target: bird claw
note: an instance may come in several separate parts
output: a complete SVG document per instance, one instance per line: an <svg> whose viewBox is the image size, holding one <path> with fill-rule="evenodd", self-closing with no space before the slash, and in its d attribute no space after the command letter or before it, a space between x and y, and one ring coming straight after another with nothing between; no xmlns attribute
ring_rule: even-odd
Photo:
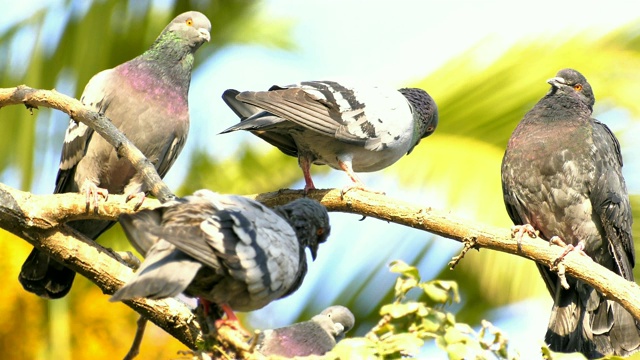
<svg viewBox="0 0 640 360"><path fill-rule="evenodd" d="M310 190L315 190L316 188L310 178L308 183L307 181L304 188L304 195L306 196Z"/></svg>
<svg viewBox="0 0 640 360"><path fill-rule="evenodd" d="M534 228L531 224L525 224L523 225L514 225L511 229L511 236L516 239L518 251L521 252L522 250L522 240L525 233L532 238L537 238L539 235L539 231Z"/></svg>
<svg viewBox="0 0 640 360"><path fill-rule="evenodd" d="M111 250L113 253L120 257L121 260L125 262L128 266L134 269L138 269L140 267L141 263L140 259L135 256L132 252L128 251L115 251Z"/></svg>
<svg viewBox="0 0 640 360"><path fill-rule="evenodd" d="M585 245L584 240L580 240L577 245L567 244L558 236L553 236L549 241L550 244L559 245L557 246L565 247L563 253L554 260L553 265L554 268L558 267L558 265L564 258L566 256L571 252L578 252L578 254L589 257L584 251Z"/></svg>
<svg viewBox="0 0 640 360"><path fill-rule="evenodd" d="M93 182L86 180L81 187L81 193L84 193L86 198L86 211L89 212L93 204L93 212L97 212L99 204L99 196L103 197L105 201L108 199L108 189L100 188Z"/></svg>
<svg viewBox="0 0 640 360"><path fill-rule="evenodd" d="M245 337L251 337L251 335L241 324L239 320L233 311L228 305L224 304L220 304L221 309L223 310L226 316L226 319L216 319L215 324L216 330L223 326L227 326L239 332Z"/></svg>
<svg viewBox="0 0 640 360"><path fill-rule="evenodd" d="M342 188L341 191L340 196L341 200L344 200L344 195L348 192L352 190L359 190L381 195L385 195L385 192L377 190L372 189L365 186L361 183L357 183L357 184L348 185Z"/></svg>
<svg viewBox="0 0 640 360"><path fill-rule="evenodd" d="M134 205L134 210L138 210L141 206L146 198L146 194L143 192L137 192L139 193L134 193L128 194L126 198L126 202L128 202L134 199L137 199L137 201Z"/></svg>

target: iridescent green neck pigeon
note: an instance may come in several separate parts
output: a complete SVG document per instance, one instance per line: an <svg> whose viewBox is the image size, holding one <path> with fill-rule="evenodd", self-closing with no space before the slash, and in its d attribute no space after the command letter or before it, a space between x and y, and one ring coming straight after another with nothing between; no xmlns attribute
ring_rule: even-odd
<svg viewBox="0 0 640 360"><path fill-rule="evenodd" d="M187 296L198 297L204 304L215 303L225 311L228 320L236 320L232 310L249 311L258 309L277 299L287 296L299 288L307 272L306 247L311 251L312 259L316 258L319 244L325 242L330 232L329 218L326 208L317 201L306 198L299 199L272 210L258 202L239 196L217 194L207 190L199 190L193 195L167 203L155 210L144 210L134 214L120 216L120 222L129 240L146 258L132 279L114 294L110 301L116 301L142 297L157 299L176 296L184 292Z"/></svg>
<svg viewBox="0 0 640 360"><path fill-rule="evenodd" d="M265 330L260 333L257 340L256 350L266 356L276 355L286 357L318 355L323 355L333 349L337 342L343 339L345 335L355 324L355 318L349 309L343 306L337 305L327 308L310 320L275 329Z"/></svg>
<svg viewBox="0 0 640 360"><path fill-rule="evenodd" d="M311 164L324 164L346 172L354 183L342 191L352 188L367 189L354 172L375 172L392 165L404 155L409 154L420 141L434 132L438 122L438 111L434 100L423 89L407 88L398 90L371 86L351 87L332 81L307 81L296 85L271 87L268 91L252 91L240 92L230 89L223 93L223 100L240 117L241 122L223 131L225 133L240 130L250 131L288 155L297 157L305 179L305 192L316 188L309 173Z"/></svg>
<svg viewBox="0 0 640 360"><path fill-rule="evenodd" d="M189 124L188 93L194 61L194 53L204 42L209 41L211 25L206 16L198 12L192 11L179 15L168 24L150 48L141 55L112 69L105 70L93 76L86 86L81 98L82 103L107 116L144 154L155 166L160 176L164 176L175 161L183 147L188 134ZM66 132L56 184L55 193L80 192L86 193L88 209L90 200L97 206L98 195L114 194L143 195L147 191L140 177L128 161L118 157L113 147L86 125L72 119ZM67 294L71 287L75 273L34 248L23 265L19 279L25 289L45 298L60 298ZM114 224L108 221L86 220L71 222L67 224L93 240Z"/></svg>
<svg viewBox="0 0 640 360"><path fill-rule="evenodd" d="M511 136L502 162L502 180L504 199L508 213L516 225L528 224L539 231L542 238L548 240L555 236L567 243L580 248L596 262L630 281L635 280L632 271L635 260L634 245L631 232L632 216L626 186L622 174L622 159L617 139L606 125L591 117L595 99L590 85L582 74L572 69L564 69L548 82L552 88L524 117ZM620 304L610 300L587 284L568 276L569 290L561 286L557 274L542 265L537 266L554 300L554 304L545 339L552 350L562 352L580 352L590 358L613 354L627 356L640 348L640 337L636 321Z"/></svg>

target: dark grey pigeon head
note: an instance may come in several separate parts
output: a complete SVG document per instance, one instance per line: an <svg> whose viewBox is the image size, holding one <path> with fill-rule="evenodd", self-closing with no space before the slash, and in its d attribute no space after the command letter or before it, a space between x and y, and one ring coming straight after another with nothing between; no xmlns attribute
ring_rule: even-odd
<svg viewBox="0 0 640 360"><path fill-rule="evenodd" d="M302 198L293 201L283 206L278 207L274 210L289 223L295 231L299 241L302 246L301 251L304 251L304 246L308 247L314 260L316 259L319 244L324 243L327 239L330 233L329 217L326 209L320 202L307 198Z"/></svg>
<svg viewBox="0 0 640 360"><path fill-rule="evenodd" d="M431 96L424 90L417 88L403 88L398 90L401 93L406 97L410 104L414 116L414 120L417 126L414 128L414 132L412 140L412 145L407 154L411 153L413 149L420 141L420 140L429 136L435 132L439 118L437 105Z"/></svg>
<svg viewBox="0 0 640 360"><path fill-rule="evenodd" d="M595 98L591 86L583 75L576 70L567 68L559 71L554 78L549 79L547 82L552 85L548 95L558 92L565 93L571 96L576 96L592 110L595 103Z"/></svg>

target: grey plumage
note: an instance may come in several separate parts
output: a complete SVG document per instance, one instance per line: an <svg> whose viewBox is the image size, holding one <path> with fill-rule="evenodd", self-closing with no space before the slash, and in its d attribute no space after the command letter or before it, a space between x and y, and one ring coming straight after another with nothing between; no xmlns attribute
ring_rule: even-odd
<svg viewBox="0 0 640 360"><path fill-rule="evenodd" d="M325 164L333 168L346 171L357 187L364 187L354 172L371 172L380 170L391 165L410 152L421 140L434 132L438 122L438 111L434 100L422 89L410 88L397 90L378 87L349 87L334 81L310 81L284 87L274 86L267 91L252 91L240 92L230 89L223 93L223 100L241 119L240 123L226 129L222 133L240 130L248 130L288 155L297 157L306 182L305 191L315 188L309 172L310 164Z"/></svg>
<svg viewBox="0 0 640 360"><path fill-rule="evenodd" d="M191 196L169 203L154 210L147 210L131 215L122 215L120 220L129 240L148 255L133 278L113 295L112 302L139 297L160 298L175 296L181 293L221 305L228 305L232 310L249 311L261 308L272 301L288 295L298 289L307 271L305 248L309 248L314 260L317 254L318 245L326 240L330 231L329 219L326 209L317 201L309 199L299 199L271 210L258 202L240 196L220 195L207 190L199 190Z"/></svg>
<svg viewBox="0 0 640 360"><path fill-rule="evenodd" d="M511 136L502 164L502 181L504 198L508 213L516 225L531 224L546 241L556 235L567 243L575 245L584 240L585 251L593 260L630 281L634 280L632 270L635 260L634 244L631 233L632 217L628 195L622 173L622 159L618 141L606 125L591 117L595 99L590 85L581 73L571 69L563 69L549 81L551 89L525 116ZM554 304L545 340L553 351L569 352L578 351L589 357L599 357L605 354L627 355L636 351L640 346L640 337L636 323L632 316L617 303L606 298L588 285L568 276L569 290L561 288L557 275L543 266L537 265L554 300Z"/></svg>
<svg viewBox="0 0 640 360"><path fill-rule="evenodd" d="M82 103L107 116L143 153L155 166L160 176L164 176L176 159L184 145L189 127L188 94L195 52L205 41L209 41L211 24L205 15L193 11L180 14L168 24L150 48L141 55L112 69L102 71L91 78L85 88L81 98ZM146 192L142 179L127 160L119 158L112 146L85 124L76 122L72 119L66 132L56 184L55 193L74 192L80 191L86 194L88 205L91 198L105 192L134 195ZM71 287L75 273L34 248L23 265L19 279L25 289L45 298L58 298L67 294ZM74 229L94 240L115 223L110 221L84 220L67 223Z"/></svg>
<svg viewBox="0 0 640 360"><path fill-rule="evenodd" d="M266 330L260 333L257 341L256 350L266 356L270 356L275 355L287 357L317 355L323 355L332 350L336 343L343 339L346 333L354 327L355 323L355 318L349 309L343 306L335 305L324 310L318 315L314 316L311 320L272 330Z"/></svg>

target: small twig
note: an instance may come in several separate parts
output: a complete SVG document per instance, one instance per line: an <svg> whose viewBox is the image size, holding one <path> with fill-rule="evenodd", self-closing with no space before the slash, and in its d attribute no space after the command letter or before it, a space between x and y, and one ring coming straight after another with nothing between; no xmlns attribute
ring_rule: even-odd
<svg viewBox="0 0 640 360"><path fill-rule="evenodd" d="M144 316L140 316L136 323L137 327L134 339L130 349L123 359L124 360L131 360L135 358L139 354L140 348L145 331L147 320Z"/></svg>
<svg viewBox="0 0 640 360"><path fill-rule="evenodd" d="M476 240L475 238L472 238L468 239L463 239L464 246L459 254L459 255L453 257L451 261L448 264L450 268L450 270L454 270L455 267L459 262L466 254L470 249L475 248L479 250L476 246Z"/></svg>

